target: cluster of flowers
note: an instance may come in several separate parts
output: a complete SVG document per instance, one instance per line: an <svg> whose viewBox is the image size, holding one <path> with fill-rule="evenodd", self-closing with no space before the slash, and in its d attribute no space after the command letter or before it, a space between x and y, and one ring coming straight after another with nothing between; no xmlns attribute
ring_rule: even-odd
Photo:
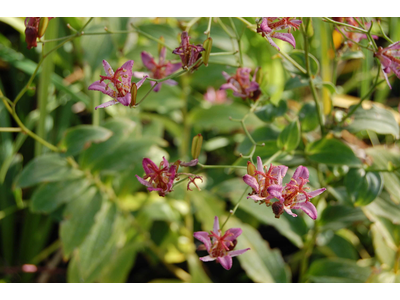
<svg viewBox="0 0 400 300"><path fill-rule="evenodd" d="M249 194L249 198L260 204L264 203L268 206L271 206L276 218L279 218L284 211L294 217L298 217L290 209L301 209L314 220L317 218L317 212L315 207L310 201L310 199L324 192L326 188L318 189L314 191L308 192L309 188L304 186L309 180L309 173L307 168L303 166L299 166L294 173L289 183L284 187L282 183L283 178L286 174L288 167L283 165L277 166L270 165L269 169L265 166L265 172L261 158L257 156L257 168L250 162L248 162L248 174L243 176L244 182L252 188L252 192ZM275 198L279 200L272 203L269 201Z"/></svg>

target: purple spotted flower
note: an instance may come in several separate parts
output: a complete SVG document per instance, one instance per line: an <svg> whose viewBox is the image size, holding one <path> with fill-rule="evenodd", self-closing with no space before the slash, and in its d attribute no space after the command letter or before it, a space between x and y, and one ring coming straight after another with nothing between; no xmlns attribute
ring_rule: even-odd
<svg viewBox="0 0 400 300"><path fill-rule="evenodd" d="M256 81L256 75L259 69L256 69L253 76L252 81L250 81L250 76L251 68L238 68L235 75L230 75L225 72L221 72L227 81L227 83L223 84L220 88L220 90L224 90L229 89L233 90L233 96L240 97L244 100L248 98L255 101L259 98L261 94L261 89L260 91L259 85Z"/></svg>
<svg viewBox="0 0 400 300"><path fill-rule="evenodd" d="M104 108L115 104L120 103L125 106L129 106L131 103L131 88L132 68L134 63L133 59L126 62L119 68L114 72L113 70L107 61L103 60L103 65L106 75L107 76L100 75L101 79L91 84L88 88L90 90L95 90L100 91L104 94L108 95L114 99L110 101L104 103L94 108ZM138 90L148 76L146 76L136 84ZM105 81L110 81L106 84Z"/></svg>
<svg viewBox="0 0 400 300"><path fill-rule="evenodd" d="M226 270L230 270L232 266L232 257L234 257L244 253L251 249L249 248L241 250L234 250L237 243L237 239L240 235L242 233L242 229L238 228L232 228L227 230L224 235L221 235L221 231L219 228L219 220L217 216L215 216L213 229L210 233L203 231L195 232L194 237L203 243L205 247L198 247L201 249L206 250L210 254L199 259L205 262L217 260Z"/></svg>
<svg viewBox="0 0 400 300"><path fill-rule="evenodd" d="M161 162L159 167L152 161L148 158L144 158L142 162L143 168L146 174L143 178L142 178L137 175L136 176L139 182L147 187L148 191L158 191L159 195L164 197L167 194L172 191L173 183L175 179L176 175L177 167L175 164L170 165L168 161L163 156L163 161ZM145 179L151 179L148 181Z"/></svg>
<svg viewBox="0 0 400 300"><path fill-rule="evenodd" d="M397 42L385 48L379 47L379 50L374 54L380 61L382 65L382 70L385 78L391 90L391 86L389 82L387 74L391 71L393 71L396 76L400 79L400 41Z"/></svg>
<svg viewBox="0 0 400 300"><path fill-rule="evenodd" d="M296 42L293 36L290 32L291 29L295 30L299 28L302 22L301 20L297 20L293 18L287 17L282 18L272 17L263 17L260 23L257 24L257 32L259 33L269 41L269 43L279 51L281 50L272 39L273 38L279 39L289 43L295 48L296 46ZM276 32L279 30L283 30L285 29L289 29L289 33L280 32Z"/></svg>
<svg viewBox="0 0 400 300"><path fill-rule="evenodd" d="M273 203L272 208L276 218L279 218L284 211L294 217L298 216L292 212L291 209L301 209L310 217L314 220L317 218L317 212L315 206L310 201L310 199L320 194L326 190L326 188L322 188L308 193L309 187L303 187L308 182L309 174L308 169L300 165L296 170L290 182L286 185L284 189L279 184L268 186L268 193L272 196L279 200L279 201Z"/></svg>
<svg viewBox="0 0 400 300"><path fill-rule="evenodd" d="M187 68L191 66L202 56L201 52L205 50L202 45L198 45L190 44L189 42L189 38L188 34L185 30L181 35L181 45L171 52L180 56L182 62L182 66L183 68Z"/></svg>
<svg viewBox="0 0 400 300"><path fill-rule="evenodd" d="M169 61L165 63L166 53L166 49L167 48L163 47L160 52L159 61L160 62L156 63L152 55L144 51L141 54L142 61L144 65L147 69L151 71L152 75L151 77L155 79L161 79L168 76L176 71L181 68L182 64L178 63L173 64ZM162 82L158 83L156 87L154 88L154 92L158 92L160 89L163 83L170 85L176 85L178 84L175 80L169 79ZM143 72L133 72L133 76L137 78L142 78L149 75ZM157 82L151 81L151 85L154 86Z"/></svg>
<svg viewBox="0 0 400 300"><path fill-rule="evenodd" d="M260 157L257 157L257 169L255 172L254 176L247 174L243 176L244 182L252 188L252 191L247 198L254 200L255 202L264 203L268 206L270 205L270 200L276 197L270 194L269 189L272 186L280 186L280 191L282 191L282 179L286 174L288 167L282 165L280 166L274 166L271 164L269 168L265 167L266 172L265 173L262 161ZM247 162L250 164L252 162Z"/></svg>

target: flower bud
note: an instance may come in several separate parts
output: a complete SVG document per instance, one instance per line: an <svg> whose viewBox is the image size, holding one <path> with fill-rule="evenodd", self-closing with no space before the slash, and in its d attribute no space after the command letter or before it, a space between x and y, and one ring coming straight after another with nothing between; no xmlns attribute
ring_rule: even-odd
<svg viewBox="0 0 400 300"><path fill-rule="evenodd" d="M132 107L136 105L137 90L138 90L136 83L133 82L131 86L131 91L130 89L131 97L131 102L129 106Z"/></svg>
<svg viewBox="0 0 400 300"><path fill-rule="evenodd" d="M283 203L282 203L279 201L272 203L272 208L274 215L275 213L275 218L279 218L280 216L283 212L284 207Z"/></svg>
<svg viewBox="0 0 400 300"><path fill-rule="evenodd" d="M209 37L204 41L203 46L205 50L205 52L203 54L203 62L205 66L208 66L208 62L211 51L212 45L212 39L213 38Z"/></svg>
<svg viewBox="0 0 400 300"><path fill-rule="evenodd" d="M201 150L203 139L202 135L201 134L197 134L193 139L192 142L192 146L191 153L193 158L196 159L199 157Z"/></svg>
<svg viewBox="0 0 400 300"><path fill-rule="evenodd" d="M256 168L254 164L249 161L247 163L247 174L251 176L255 176Z"/></svg>
<svg viewBox="0 0 400 300"><path fill-rule="evenodd" d="M43 17L41 18L40 19L40 20L38 32L37 37L40 38L43 36L47 28L49 22L49 18L47 17Z"/></svg>

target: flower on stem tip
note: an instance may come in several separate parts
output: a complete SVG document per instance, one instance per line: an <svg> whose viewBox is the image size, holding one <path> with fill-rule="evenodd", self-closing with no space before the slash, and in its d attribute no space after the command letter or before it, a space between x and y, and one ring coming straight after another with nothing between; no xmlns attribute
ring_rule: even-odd
<svg viewBox="0 0 400 300"><path fill-rule="evenodd" d="M301 166L299 166L294 173L290 182L286 184L285 188L279 185L271 185L268 189L269 194L280 201L272 203L272 208L276 218L279 218L283 211L294 217L298 216L292 212L291 209L301 209L310 217L314 220L317 218L317 212L315 206L310 201L310 199L324 192L326 188L317 189L316 191L307 192L311 188L303 186L308 182L309 175L308 168Z"/></svg>
<svg viewBox="0 0 400 300"><path fill-rule="evenodd" d="M199 250L206 250L210 255L198 258L204 262L217 260L222 266L225 270L230 270L232 266L232 257L234 257L244 253L250 249L250 248L239 250L234 250L237 243L237 239L240 235L242 233L242 229L238 228L232 228L227 230L223 236L219 227L219 220L217 216L215 216L213 229L210 233L203 231L199 231L194 233L194 237L203 243L205 245L203 247L199 246Z"/></svg>
<svg viewBox="0 0 400 300"><path fill-rule="evenodd" d="M158 65L155 61L152 55L144 51L141 54L142 61L144 66L152 72L152 77L155 79L161 79L168 76L176 71L181 68L182 64L178 63L173 64L169 61L165 63L166 53L166 49L167 48L163 47L160 52ZM169 79L162 82L158 83L156 87L154 88L154 92L158 92L160 90L162 83L170 85L176 85L178 84L175 80ZM149 75L143 72L133 72L133 76L137 78L142 78ZM157 82L151 81L151 85L154 86Z"/></svg>
<svg viewBox="0 0 400 300"><path fill-rule="evenodd" d="M284 211L294 217L298 216L292 212L291 209L301 209L314 220L317 218L317 212L315 207L309 200L327 190L324 188L318 189L314 191L308 192L309 188L304 186L309 180L309 173L306 167L300 166L297 168L290 182L284 187L282 185L282 179L286 174L288 167L284 166L272 166L272 164L267 172L263 172L263 165L260 157L257 157L257 170L252 174L247 174L243 176L243 181L253 189L253 190L248 197L261 204L264 203L268 206L271 205L270 200L274 198L278 199L278 201L272 203L272 209L276 218L279 218ZM255 168L247 168L251 170Z"/></svg>
<svg viewBox="0 0 400 300"><path fill-rule="evenodd" d="M187 163L183 162L179 160L172 164L171 165L168 161L164 156L163 159L158 167L155 163L148 158L144 158L142 162L143 168L145 172L145 175L142 179L139 175L135 175L140 183L146 186L149 191L157 191L159 195L163 197L167 194L171 192L173 187L174 181L176 179L181 175L187 175L189 179L187 189L190 190L190 183L193 183L199 190L199 188L195 182L195 179L200 179L202 180L201 176L197 176L189 173L177 173L179 166L188 167L197 165L198 161L199 160L195 159ZM151 179L148 182L147 179Z"/></svg>
<svg viewBox="0 0 400 300"><path fill-rule="evenodd" d="M27 44L27 48L30 49L33 47L37 47L37 38L41 38L43 35L45 31L47 26L47 22L53 18L54 17L27 17L24 23L26 28L25 31L25 40ZM43 28L40 28L40 23L42 20Z"/></svg>
<svg viewBox="0 0 400 300"><path fill-rule="evenodd" d="M271 38L276 38L284 41L290 43L295 49L296 45L295 40L293 36L290 32L291 29L295 30L299 28L302 21L294 18L288 17L279 18L275 17L263 17L260 23L257 23L257 32L259 33L269 41L269 43L279 51L280 49ZM285 29L289 29L289 33L276 32L279 30L283 30Z"/></svg>
<svg viewBox="0 0 400 300"><path fill-rule="evenodd" d="M388 78L387 73L390 73L390 71L393 71L396 76L400 79L400 41L397 42L385 48L379 47L379 50L373 55L379 59L382 65L382 70L385 78L391 90L391 86Z"/></svg>
<svg viewBox="0 0 400 300"><path fill-rule="evenodd" d="M233 90L233 95L237 97L241 97L244 101L247 97L248 98L255 101L259 98L261 94L261 89L260 91L259 85L256 81L256 76L258 71L258 67L255 71L251 82L250 77L251 68L238 68L235 75L230 75L223 71L222 73L225 78L228 81L220 87L220 90L224 90L229 89Z"/></svg>
<svg viewBox="0 0 400 300"><path fill-rule="evenodd" d="M189 67L193 65L202 55L201 52L206 50L204 48L201 44L197 45L191 44L189 42L189 38L188 34L185 30L181 35L181 45L171 52L180 56L182 62L182 66L184 69Z"/></svg>
<svg viewBox="0 0 400 300"><path fill-rule="evenodd" d="M131 90L132 82L131 84L132 72L132 68L134 63L133 59L126 62L119 68L114 72L109 63L105 60L103 60L103 65L106 75L107 76L100 75L101 79L91 84L88 88L90 90L95 90L99 91L115 99L102 104L94 108L104 108L115 104L120 103L125 106L131 105L131 98L132 100ZM135 84L138 90L144 82L148 76L146 75L143 79ZM109 81L107 84L103 81Z"/></svg>

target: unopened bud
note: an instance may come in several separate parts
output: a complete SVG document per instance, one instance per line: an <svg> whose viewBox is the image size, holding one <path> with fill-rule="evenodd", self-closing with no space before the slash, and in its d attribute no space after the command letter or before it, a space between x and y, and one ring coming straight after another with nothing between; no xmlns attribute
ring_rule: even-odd
<svg viewBox="0 0 400 300"><path fill-rule="evenodd" d="M41 17L40 19L38 33L38 38L41 38L44 34L47 28L49 22L49 18L47 17Z"/></svg>
<svg viewBox="0 0 400 300"><path fill-rule="evenodd" d="M275 213L275 218L279 218L280 216L283 212L284 207L283 203L282 203L279 201L272 203L272 208L274 215Z"/></svg>
<svg viewBox="0 0 400 300"><path fill-rule="evenodd" d="M158 49L159 57L161 52L161 51L164 46L160 43L158 43ZM165 40L162 35L159 40L163 43L165 42Z"/></svg>
<svg viewBox="0 0 400 300"><path fill-rule="evenodd" d="M203 62L205 66L208 66L208 61L210 56L212 45L212 39L213 38L209 37L204 41L203 46L205 50L205 52L203 54Z"/></svg>
<svg viewBox="0 0 400 300"><path fill-rule="evenodd" d="M201 150L203 139L202 135L201 134L197 134L193 139L192 142L192 146L191 153L193 158L196 159L199 157Z"/></svg>
<svg viewBox="0 0 400 300"><path fill-rule="evenodd" d="M130 93L131 91L131 102L129 106L132 107L136 105L137 90L138 90L136 83L132 83Z"/></svg>
<svg viewBox="0 0 400 300"><path fill-rule="evenodd" d="M256 168L254 164L249 161L247 163L247 174L251 176L255 176Z"/></svg>

